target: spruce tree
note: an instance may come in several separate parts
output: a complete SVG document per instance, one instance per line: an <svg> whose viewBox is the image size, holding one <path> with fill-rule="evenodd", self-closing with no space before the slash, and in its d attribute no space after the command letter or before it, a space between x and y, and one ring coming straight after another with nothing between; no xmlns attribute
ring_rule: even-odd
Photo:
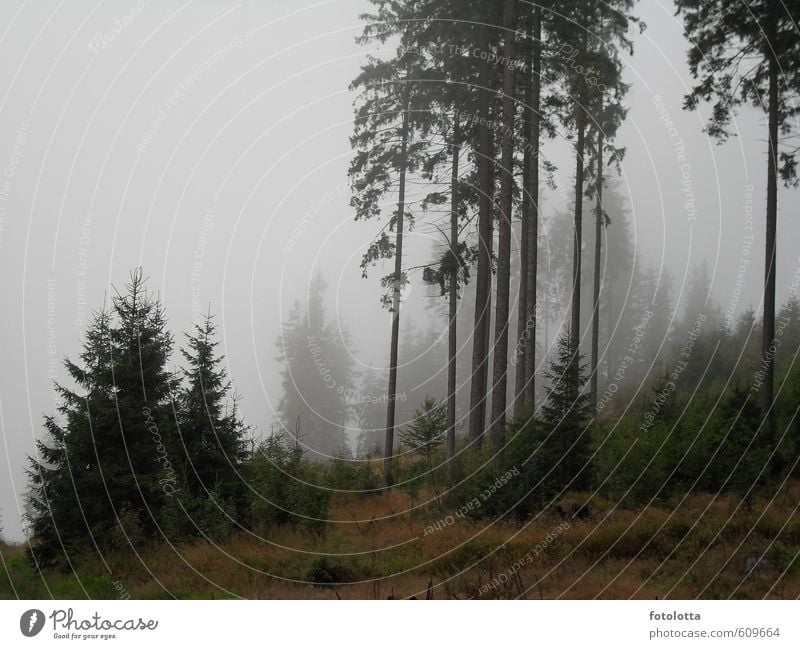
<svg viewBox="0 0 800 649"><path fill-rule="evenodd" d="M416 410L413 421L401 431L400 436L403 443L424 457L428 466L432 468L432 455L443 443L447 426L447 411L444 403L431 398L426 398L420 408Z"/></svg>
<svg viewBox="0 0 800 649"><path fill-rule="evenodd" d="M592 406L585 387L587 381L586 364L582 362L582 356L574 349L571 336L565 334L559 339L557 354L544 376L549 382L546 400L542 407L541 414L548 436L543 453L548 457L553 467L552 478L555 488L564 489L583 490L589 487L591 474L589 465L591 444L589 426L592 415Z"/></svg>
<svg viewBox="0 0 800 649"><path fill-rule="evenodd" d="M161 302L147 292L141 270L133 273L124 293L114 296L110 310L97 313L86 333L79 364L65 359L65 369L75 387L55 386L61 401L56 415L44 418L48 437L37 442L37 456L29 459L31 554L39 566L69 562L74 554L93 549L98 552L134 543L159 534L161 509L182 488L174 467L178 451L172 401L178 382L167 366L173 343L168 332Z"/></svg>
<svg viewBox="0 0 800 649"><path fill-rule="evenodd" d="M199 323L195 324L193 333L187 336L187 348L180 349L187 366L183 368L184 384L180 400L179 431L184 453L182 471L188 489L195 498L205 499L212 495L215 500L232 505L235 511L228 514L246 512L246 491L240 472L246 456L245 442L248 431L239 414L238 397L232 393L232 387L223 364L224 358L215 351L219 343L216 339L216 328L210 313Z"/></svg>

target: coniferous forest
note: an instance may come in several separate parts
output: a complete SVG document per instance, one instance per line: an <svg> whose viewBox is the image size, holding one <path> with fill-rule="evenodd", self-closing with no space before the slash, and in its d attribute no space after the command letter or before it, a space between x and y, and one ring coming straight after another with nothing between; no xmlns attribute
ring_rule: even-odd
<svg viewBox="0 0 800 649"><path fill-rule="evenodd" d="M87 253L100 279L71 338L48 371L26 370L26 383L53 387L43 417L33 411L29 446L8 464L25 462L24 488L17 484L21 533L9 534L5 503L0 588L2 598L131 598L410 599L794 599L800 596L800 272L797 268L797 146L800 91L800 3L757 0L676 0L663 14L679 24L684 90L669 97L637 68L638 45L663 33L635 0L462 0L369 0L340 3L359 22L345 36L357 46L357 72L340 85L351 105L346 137L330 155L344 163L337 191L305 189L309 212L286 217L292 236L245 233L275 265L267 274L241 250L213 238L240 217L216 207L184 239L196 266L180 282L212 281L208 250L216 245L232 268L247 265L247 302L235 307L221 267L219 297L193 298L191 323L164 270L157 241L126 266L100 267L98 246ZM667 204L662 232L647 221L628 164L638 139L666 141L667 155L651 159ZM191 124L178 103L257 37L249 34L195 68L138 151L146 157L166 130ZM667 250L668 229L713 230L684 263ZM315 230L336 226L350 233L324 266L310 253ZM220 187L247 166L260 132L225 166ZM705 178L696 159L725 146L718 178ZM748 184L731 180L739 145L747 148ZM149 212L116 227L127 228L173 217ZM117 42L97 40L98 57L129 38L134 21ZM310 140L325 137L319 115L304 126ZM322 163L310 154L294 173L299 178ZM335 225L323 226L329 204L342 204ZM282 253L305 270L289 281ZM291 164L260 149L270 169ZM24 405L3 399L0 416ZM265 180L265 193L291 191ZM246 356L258 369L236 373ZM357 309L350 293L370 296ZM87 223L99 230L100 210ZM659 123L648 132L643 114ZM263 393L269 406L253 406Z"/></svg>

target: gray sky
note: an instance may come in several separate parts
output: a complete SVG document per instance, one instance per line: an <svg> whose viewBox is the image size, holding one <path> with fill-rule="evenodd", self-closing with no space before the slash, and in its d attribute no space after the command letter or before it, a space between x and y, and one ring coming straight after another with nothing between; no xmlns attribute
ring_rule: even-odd
<svg viewBox="0 0 800 649"><path fill-rule="evenodd" d="M114 286L122 286L132 268L141 265L164 300L173 332L187 330L196 311L217 313L230 373L243 397L243 412L249 424L268 429L280 393L275 343L280 323L317 268L324 270L332 292L329 307L351 332L354 359L363 364L383 362L388 339L388 315L380 309L377 281L360 279L359 260L378 225L353 223L346 186L353 97L347 89L366 52L354 43L366 3L354 0L177 1L111 0L79 3L50 0L5 0L0 8L0 236L2 370L0 380L0 509L7 538L19 538L25 457L42 431L42 415L55 410L50 380L63 376L60 359L77 354L87 318ZM682 30L668 1L644 0L636 10L648 25L627 65L630 113L617 141L628 148L621 177L630 202L638 249L648 263L670 267L679 288L687 266L705 259L714 275L714 295L724 310L732 299L745 229L747 186L752 185L754 251L737 313L747 304L758 305L763 260L766 148L761 116L748 110L740 113L736 124L741 136L720 147L702 135L703 116L680 108L689 83ZM797 194L784 190L780 198L778 291L784 297L797 264ZM427 259L430 242L424 228L410 237L407 264ZM573 175L568 146L563 141L550 147L566 184ZM430 290L415 285L408 303L417 311ZM694 196L696 215L684 208L686 187ZM667 114L677 129L670 135L661 118ZM548 198L548 210L563 204L557 194ZM676 141L686 145L680 161Z"/></svg>

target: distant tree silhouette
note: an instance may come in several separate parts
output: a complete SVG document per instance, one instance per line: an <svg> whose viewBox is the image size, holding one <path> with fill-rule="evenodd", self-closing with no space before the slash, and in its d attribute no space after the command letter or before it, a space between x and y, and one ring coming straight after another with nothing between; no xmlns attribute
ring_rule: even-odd
<svg viewBox="0 0 800 649"><path fill-rule="evenodd" d="M327 320L324 302L326 284L319 271L311 280L305 305L295 304L277 342L278 359L282 367L281 371L283 395L278 410L286 436L290 441L298 424L301 435L299 442L318 459L337 456L348 444L346 429L351 407L347 400L354 390L354 378L351 359L347 347L347 332Z"/></svg>
<svg viewBox="0 0 800 649"><path fill-rule="evenodd" d="M385 433L387 381L387 374L370 366L359 375L353 406L355 418L359 431L356 452L357 456L362 457L382 452Z"/></svg>

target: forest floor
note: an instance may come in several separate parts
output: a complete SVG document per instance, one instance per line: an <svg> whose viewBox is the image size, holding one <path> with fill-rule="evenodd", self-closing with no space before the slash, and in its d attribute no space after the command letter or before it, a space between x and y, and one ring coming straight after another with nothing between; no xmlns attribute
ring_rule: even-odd
<svg viewBox="0 0 800 649"><path fill-rule="evenodd" d="M433 599L506 598L550 599L623 598L796 598L800 596L800 516L800 483L793 483L773 499L743 502L730 496L693 495L664 506L624 510L594 500L591 515L582 519L550 511L522 523L469 520L429 504L426 515L409 515L409 496L399 491L376 496L335 495L330 514L331 522L322 536L291 526L271 531L266 540L242 531L220 544L197 542L175 546L163 542L76 563L72 572L47 571L41 575L29 566L22 546L0 545L0 598L226 598L347 599L426 598L429 587Z"/></svg>

